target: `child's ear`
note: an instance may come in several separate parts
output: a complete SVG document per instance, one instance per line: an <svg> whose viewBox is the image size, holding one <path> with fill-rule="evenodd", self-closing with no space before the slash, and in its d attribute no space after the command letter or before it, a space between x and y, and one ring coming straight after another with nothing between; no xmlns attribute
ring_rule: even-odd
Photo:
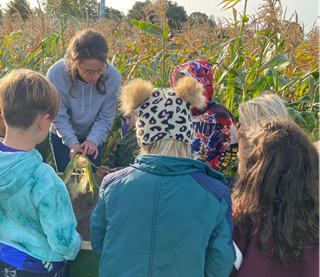
<svg viewBox="0 0 320 277"><path fill-rule="evenodd" d="M50 118L49 114L44 114L46 115L42 115L40 116L39 125L39 129L40 127L41 131L45 131L46 133L47 129L48 131L52 121L48 118Z"/></svg>

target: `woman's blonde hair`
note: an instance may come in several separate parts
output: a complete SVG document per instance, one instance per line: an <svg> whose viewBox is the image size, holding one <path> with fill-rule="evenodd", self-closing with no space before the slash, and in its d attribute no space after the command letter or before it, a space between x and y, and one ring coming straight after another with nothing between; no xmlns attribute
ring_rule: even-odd
<svg viewBox="0 0 320 277"><path fill-rule="evenodd" d="M191 158L191 148L190 144L185 143L181 141L171 139L169 140L160 140L148 145L141 145L141 149L140 153L143 154L148 154L164 156L178 157L185 158Z"/></svg>
<svg viewBox="0 0 320 277"><path fill-rule="evenodd" d="M278 116L286 118L289 118L289 115L283 100L278 96L274 94L264 94L255 98L244 103L239 106L239 117L241 117L242 124L244 124L244 127L248 127L257 121L260 117L274 116Z"/></svg>

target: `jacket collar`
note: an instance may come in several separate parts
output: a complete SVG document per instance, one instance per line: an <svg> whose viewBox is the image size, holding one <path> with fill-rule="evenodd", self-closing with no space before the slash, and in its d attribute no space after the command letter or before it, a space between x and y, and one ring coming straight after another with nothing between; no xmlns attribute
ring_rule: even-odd
<svg viewBox="0 0 320 277"><path fill-rule="evenodd" d="M216 179L225 184L228 184L223 174L212 169L210 166L203 162L185 158L173 157L154 155L139 155L136 159L133 167L157 175L167 176L186 175L197 172L202 172Z"/></svg>

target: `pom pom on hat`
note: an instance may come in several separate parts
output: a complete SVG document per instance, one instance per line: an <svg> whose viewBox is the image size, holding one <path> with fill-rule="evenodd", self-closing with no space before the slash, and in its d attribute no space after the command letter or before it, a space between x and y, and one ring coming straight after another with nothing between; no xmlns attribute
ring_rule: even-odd
<svg viewBox="0 0 320 277"><path fill-rule="evenodd" d="M204 93L204 89L203 85L196 80L191 77L187 76L180 79L179 80L175 89L177 96L181 98L199 109L203 108L204 107L206 103L206 99Z"/></svg>
<svg viewBox="0 0 320 277"><path fill-rule="evenodd" d="M137 107L144 103L151 95L154 89L152 83L147 81L145 81L139 78L135 78L137 79L134 79L124 86L122 88L120 91L120 95L119 99L121 103L121 108L125 114L129 114L131 112Z"/></svg>

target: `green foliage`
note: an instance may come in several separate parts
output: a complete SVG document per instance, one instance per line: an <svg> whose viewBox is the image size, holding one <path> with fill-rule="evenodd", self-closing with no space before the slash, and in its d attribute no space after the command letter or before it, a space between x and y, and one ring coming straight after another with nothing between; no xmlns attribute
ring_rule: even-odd
<svg viewBox="0 0 320 277"><path fill-rule="evenodd" d="M86 3L86 0L47 0L45 3L45 8L48 13L56 17L58 17L64 14L69 14L75 16L81 16L83 12L83 7Z"/></svg>
<svg viewBox="0 0 320 277"><path fill-rule="evenodd" d="M11 16L16 13L20 13L19 14L23 20L24 20L28 19L31 13L30 3L26 0L12 0L7 4L6 9L6 13L7 13Z"/></svg>
<svg viewBox="0 0 320 277"><path fill-rule="evenodd" d="M185 10L183 6L179 6L176 2L172 3L172 1L166 1L168 5L168 8L165 14L168 20L168 24L171 30L172 29L181 29L182 26L181 23L188 21L187 15ZM130 23L133 20L141 21L146 19L147 15L144 10L150 3L150 2L151 1L147 0L145 2L141 2L137 1L129 11L127 16ZM149 19L151 23L155 23L156 21L156 12L152 10L151 9Z"/></svg>
<svg viewBox="0 0 320 277"><path fill-rule="evenodd" d="M111 7L106 7L105 10L105 18L110 19L120 19L120 21L123 17L122 13L118 10Z"/></svg>
<svg viewBox="0 0 320 277"><path fill-rule="evenodd" d="M87 14L89 18L96 18L100 12L100 4L96 1L98 0L87 0L83 6L86 11Z"/></svg>
<svg viewBox="0 0 320 277"><path fill-rule="evenodd" d="M39 71L45 74L50 66L64 56L68 42L77 30L88 27L93 27L105 32L110 47L109 62L115 66L121 72L124 84L133 78L139 77L150 81L157 87L167 87L171 69L175 66L193 59L205 59L212 63L214 75L214 93L213 100L225 105L238 118L238 108L240 104L267 91L278 94L288 103L288 110L292 118L302 126L315 139L319 138L319 86L318 53L319 45L317 31L314 37L305 36L298 42L292 38L291 33L275 31L267 28L256 31L251 21L244 11L239 19L234 9L234 20L226 27L220 27L216 24L194 22L188 27L177 32L171 31L175 36L170 36L169 18L153 22L141 17L136 16L129 27L124 17L120 24L112 18L97 21L93 23L89 23L69 14L55 19L56 31L42 37L30 33L22 29L18 29L1 37L0 42L0 76L15 68L28 68ZM104 150L104 160L120 138L120 130L121 118L118 112ZM275 30L283 28L297 28L297 35L300 35L300 29L298 25L284 22L283 26L277 21L278 26ZM131 16L138 15L138 8L131 10ZM151 2L147 1L135 3L145 5ZM235 4L225 0L224 4Z"/></svg>
<svg viewBox="0 0 320 277"><path fill-rule="evenodd" d="M2 25L3 14L1 4L0 5L0 25Z"/></svg>
<svg viewBox="0 0 320 277"><path fill-rule="evenodd" d="M132 23L142 30L150 34L155 35L162 35L164 32L161 28L153 24L150 24L142 21L132 20Z"/></svg>
<svg viewBox="0 0 320 277"><path fill-rule="evenodd" d="M146 14L144 13L143 8L147 6L150 2L149 0L144 1L146 2L136 1L132 8L128 11L127 17L129 22L130 22L133 20L138 20L138 21L146 18Z"/></svg>
<svg viewBox="0 0 320 277"><path fill-rule="evenodd" d="M207 23L209 23L209 26L214 27L214 22L211 17L210 19L207 14L199 12L192 12L189 17L192 25L196 23L198 23L204 25Z"/></svg>
<svg viewBox="0 0 320 277"><path fill-rule="evenodd" d="M176 29L180 30L182 26L181 23L188 21L187 15L185 10L183 6L178 6L178 4L176 2L172 3L172 1L168 1L168 9L166 13L166 17L168 18L168 24L170 29Z"/></svg>

